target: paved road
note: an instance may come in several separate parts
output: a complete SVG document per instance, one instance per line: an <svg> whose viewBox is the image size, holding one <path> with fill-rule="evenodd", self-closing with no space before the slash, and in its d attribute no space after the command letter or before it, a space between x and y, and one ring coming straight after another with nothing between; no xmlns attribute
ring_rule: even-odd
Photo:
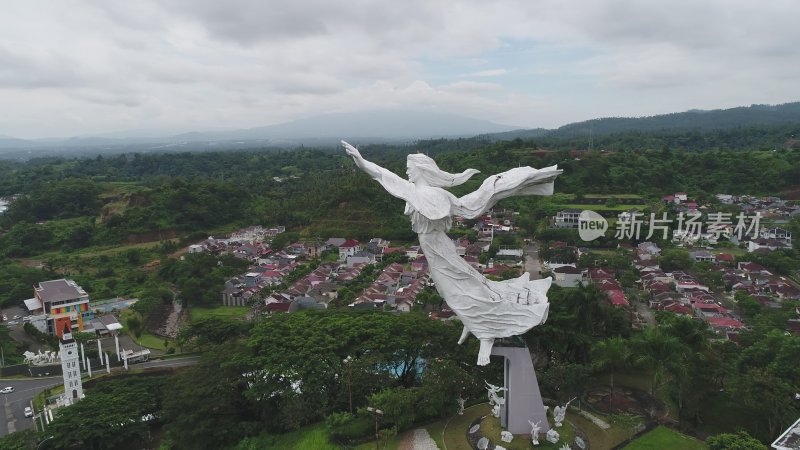
<svg viewBox="0 0 800 450"><path fill-rule="evenodd" d="M62 377L51 377L38 379L10 379L0 380L0 387L10 386L15 388L15 392L8 394L0 394L5 407L0 409L0 437L12 432L33 428L33 418L24 418L24 407L29 406L34 396L46 388L63 384ZM195 364L199 361L199 356L152 361L130 365L138 369L162 367L182 367Z"/></svg>
<svg viewBox="0 0 800 450"><path fill-rule="evenodd" d="M0 386L4 387L9 386L14 387L15 391L10 394L1 394L4 408L0 408L0 437L15 431L33 428L33 418L24 418L24 407L30 406L30 402L36 394L49 387L60 385L64 382L60 377L52 377L41 379L24 379L0 380Z"/></svg>
<svg viewBox="0 0 800 450"><path fill-rule="evenodd" d="M645 323L649 326L656 326L656 322L654 312L650 308L648 304L640 301L634 302L634 306L639 315ZM645 295L649 296L649 294L645 294Z"/></svg>
<svg viewBox="0 0 800 450"><path fill-rule="evenodd" d="M528 245L526 249L525 266L525 270L530 273L530 279L541 279L540 271L542 270L541 263L539 259L538 250L539 246L538 242L535 241Z"/></svg>
<svg viewBox="0 0 800 450"><path fill-rule="evenodd" d="M178 358L173 359L163 360L149 361L144 363L136 364L135 367L143 369L146 368L169 367L184 367L190 365L197 364L200 358L199 356L194 356L190 357Z"/></svg>

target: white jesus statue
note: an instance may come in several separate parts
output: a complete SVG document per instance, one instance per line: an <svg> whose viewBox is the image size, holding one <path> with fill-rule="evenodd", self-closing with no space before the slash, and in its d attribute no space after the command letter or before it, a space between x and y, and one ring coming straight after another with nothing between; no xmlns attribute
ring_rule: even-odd
<svg viewBox="0 0 800 450"><path fill-rule="evenodd" d="M469 218L479 217L504 198L521 195L552 195L553 181L562 172L555 166L539 169L521 167L488 177L476 191L459 198L444 189L462 184L479 171L470 169L458 174L452 174L439 169L433 159L421 154L412 154L407 157L407 180L363 158L355 147L342 141L347 154L352 157L358 167L381 184L388 193L405 201L405 214L410 216L413 231L418 234L420 245L428 262L431 277L439 293L463 323L464 327L459 343L463 343L470 333L479 338L480 346L477 365L487 365L495 339L520 335L546 320L549 306L546 295L552 279L530 280L527 271L520 277L500 282L489 280L466 262L457 254L455 246L446 233L452 227L452 216L457 215Z"/></svg>

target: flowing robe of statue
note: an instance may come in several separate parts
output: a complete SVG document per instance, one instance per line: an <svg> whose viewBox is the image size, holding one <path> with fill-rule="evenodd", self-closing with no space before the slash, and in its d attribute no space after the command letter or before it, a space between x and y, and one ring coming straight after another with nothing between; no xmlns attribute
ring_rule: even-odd
<svg viewBox="0 0 800 450"><path fill-rule="evenodd" d="M361 169L382 185L386 191L406 202L404 213L410 217L413 231L418 234L420 245L427 260L431 276L439 293L465 326L459 344L471 333L480 340L479 365L488 364L494 339L520 335L546 320L549 306L546 295L553 279L530 280L527 271L517 278L499 282L487 279L457 254L454 242L445 234L452 227L452 216L457 215L467 218L476 218L486 212L502 199L519 195L553 195L553 181L561 171L555 166L539 169L520 167L487 178L476 191L459 198L435 184L450 186L462 183L477 171L473 169L454 175L440 170L431 159L424 155L408 155L408 171L411 181L402 178L390 171L364 159L356 149L343 141L347 152Z"/></svg>

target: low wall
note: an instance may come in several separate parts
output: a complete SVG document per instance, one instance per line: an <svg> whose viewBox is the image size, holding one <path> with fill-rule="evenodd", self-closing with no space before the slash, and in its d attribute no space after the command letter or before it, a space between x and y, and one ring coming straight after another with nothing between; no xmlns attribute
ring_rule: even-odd
<svg viewBox="0 0 800 450"><path fill-rule="evenodd" d="M19 364L15 365L11 365L0 368L0 376L6 377L11 376L25 375L29 375L28 368L28 364Z"/></svg>

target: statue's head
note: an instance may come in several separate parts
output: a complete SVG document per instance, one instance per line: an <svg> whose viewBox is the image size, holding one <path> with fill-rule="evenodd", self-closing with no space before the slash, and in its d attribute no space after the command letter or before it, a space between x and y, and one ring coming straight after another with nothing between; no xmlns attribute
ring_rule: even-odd
<svg viewBox="0 0 800 450"><path fill-rule="evenodd" d="M480 172L474 169L469 169L459 174L453 174L441 170L432 158L422 154L410 154L407 158L407 174L411 182L423 184L434 187L450 187L459 185L464 183L473 175Z"/></svg>

